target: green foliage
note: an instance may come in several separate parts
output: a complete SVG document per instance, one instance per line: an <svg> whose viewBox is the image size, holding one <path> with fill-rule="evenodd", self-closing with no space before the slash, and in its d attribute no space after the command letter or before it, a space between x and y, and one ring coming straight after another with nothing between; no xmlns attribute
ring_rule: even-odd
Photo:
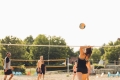
<svg viewBox="0 0 120 80"><path fill-rule="evenodd" d="M101 55L104 55L105 52L103 47L100 47L99 49L101 53Z"/></svg>
<svg viewBox="0 0 120 80"><path fill-rule="evenodd" d="M1 51L0 52L2 53L2 57L3 59L6 55L6 52L11 52L12 53L12 57L10 58L17 59L23 59L24 53L25 53L25 49L24 46L14 46L4 45L6 46L1 46ZM1 40L1 43L8 44L22 44L23 43L22 40L21 40L18 38L11 36L6 36L5 38Z"/></svg>
<svg viewBox="0 0 120 80"><path fill-rule="evenodd" d="M32 60L32 56L33 56L31 52L30 51L31 46L30 48L30 46L26 46L25 48L26 52L25 53L24 58L28 60ZM24 43L27 45L32 45L34 41L33 37L31 35L29 36L24 39Z"/></svg>
<svg viewBox="0 0 120 80"><path fill-rule="evenodd" d="M120 47L106 47L105 49L104 47L105 54L103 55L105 60L108 60L110 62L116 60L114 61L118 61L120 56ZM120 45L120 41L118 39L117 41L113 43L113 42L108 43L109 46L113 45L112 46Z"/></svg>
<svg viewBox="0 0 120 80"><path fill-rule="evenodd" d="M3 69L3 63L2 54L0 52L0 69Z"/></svg>
<svg viewBox="0 0 120 80"><path fill-rule="evenodd" d="M49 59L59 59L68 57L68 55L72 56L73 52L74 54L73 50L68 47L64 48L66 47L48 47L50 46L46 47L41 47L37 46L39 47L31 47L31 53L33 53L33 59L39 59L39 56L42 55L44 56L44 59L48 59L48 55L49 55ZM38 45L66 45L66 43L64 39L60 37L52 36L46 37L45 35L41 35L41 34L37 36L34 41L33 44Z"/></svg>
<svg viewBox="0 0 120 80"><path fill-rule="evenodd" d="M43 47L37 46L34 46L30 47L30 53L32 54L32 58L35 59L39 59L40 55L43 55L45 60L46 58L47 60L48 48L50 47ZM34 40L33 44L36 45L48 45L49 43L48 38L44 35L41 34L37 36Z"/></svg>
<svg viewBox="0 0 120 80"><path fill-rule="evenodd" d="M78 57L79 53L79 51L74 52L73 48L67 47L52 47L46 46L48 47L38 46L17 46L3 45L5 46L1 45L0 46L0 60L1 61L2 58L3 60L6 55L6 52L11 52L12 54L11 58L14 59L32 60L38 60L41 55L43 55L45 60L50 59L64 59L70 57L68 58L73 57ZM43 34L40 34L34 39L31 35L27 37L23 40L20 39L16 37L11 36L7 36L3 39L0 40L0 43L11 44L20 44L33 45L31 44L36 45L67 45L65 40L61 37L53 36L47 36ZM120 47L101 47L99 48L94 48L91 57L92 62L95 62L100 60L101 59L102 59L108 62L113 61L118 61L120 56ZM30 66L28 65L33 66L37 65L36 64L36 62L26 62L26 60L23 64L23 62L19 62L19 64L15 62L12 62L12 65L17 66L23 65L24 64ZM118 40L114 42L112 42L112 41L107 44L103 44L103 46L113 46L120 45L120 41ZM54 65L57 64L56 65L60 63L58 62L56 63L54 63ZM1 67L2 65L2 63L0 62L0 65Z"/></svg>
<svg viewBox="0 0 120 80"><path fill-rule="evenodd" d="M95 48L94 48L92 52L91 59L94 61L92 62L99 61L101 57L101 51L99 49Z"/></svg>
<svg viewBox="0 0 120 80"><path fill-rule="evenodd" d="M28 45L29 45L33 44L34 40L34 39L31 35L29 36L24 39L24 43Z"/></svg>
<svg viewBox="0 0 120 80"><path fill-rule="evenodd" d="M76 56L76 55L73 50L73 48L67 47L52 47L46 46L48 47L38 46L14 46L6 45L2 46L4 45L0 46L0 53L2 54L2 58L4 59L6 55L6 52L11 52L12 54L11 58L14 59L32 60L38 60L41 55L43 55L45 60L47 60L48 59L48 55L49 55L49 59L63 59L70 57L69 58L72 56ZM0 40L1 43L4 44L20 44L33 45L31 44L36 45L66 45L66 43L64 39L60 37L53 36L49 36L49 37L43 34L39 34L35 39L30 35L31 36L26 37L23 41L20 39L16 37L11 36L7 36L3 39ZM18 61L12 61L12 65L15 66L19 66L25 64L27 66L35 66L36 64L36 62L29 62L27 61L23 62L19 62L19 63L18 65ZM60 64L58 61L56 64ZM55 63L54 64L55 66Z"/></svg>
<svg viewBox="0 0 120 80"><path fill-rule="evenodd" d="M78 57L80 53L81 52L77 51L73 54L76 54L73 56Z"/></svg>

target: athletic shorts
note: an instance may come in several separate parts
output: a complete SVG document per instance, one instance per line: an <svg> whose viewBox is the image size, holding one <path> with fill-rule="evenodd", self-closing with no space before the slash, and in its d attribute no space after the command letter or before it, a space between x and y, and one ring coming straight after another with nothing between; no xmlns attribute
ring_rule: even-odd
<svg viewBox="0 0 120 80"><path fill-rule="evenodd" d="M38 67L36 70L37 74L42 74L42 71L40 67L38 72Z"/></svg>
<svg viewBox="0 0 120 80"><path fill-rule="evenodd" d="M45 74L45 70L42 70L42 74Z"/></svg>
<svg viewBox="0 0 120 80"><path fill-rule="evenodd" d="M10 69L8 69L5 73L5 69L4 68L4 73L5 75L9 75L12 74L12 70Z"/></svg>
<svg viewBox="0 0 120 80"><path fill-rule="evenodd" d="M88 69L86 68L77 68L77 72L81 72L83 74L87 74L88 73Z"/></svg>

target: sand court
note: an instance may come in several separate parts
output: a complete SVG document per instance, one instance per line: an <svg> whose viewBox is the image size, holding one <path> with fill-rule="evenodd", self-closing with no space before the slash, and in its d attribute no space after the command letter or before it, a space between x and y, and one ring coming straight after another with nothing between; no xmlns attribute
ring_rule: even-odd
<svg viewBox="0 0 120 80"><path fill-rule="evenodd" d="M73 74L69 75L66 73L62 73L60 74L46 74L44 80L72 80L73 75L71 75ZM101 75L90 76L90 80L120 80L120 77L109 77L105 74L106 75L100 76ZM37 80L37 76L31 76L24 75L20 76L14 76L12 80ZM0 75L0 80L3 80L4 75ZM75 79L76 80L77 80L77 75ZM40 79L43 80L43 79L44 78ZM9 76L8 75L8 77L9 77Z"/></svg>

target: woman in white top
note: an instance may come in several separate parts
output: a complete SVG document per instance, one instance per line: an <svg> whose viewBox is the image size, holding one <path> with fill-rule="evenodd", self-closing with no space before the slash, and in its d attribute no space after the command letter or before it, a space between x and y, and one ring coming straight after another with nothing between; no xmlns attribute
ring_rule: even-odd
<svg viewBox="0 0 120 80"><path fill-rule="evenodd" d="M4 60L4 76L5 74L4 79L5 80L7 79L7 75L11 75L10 76L9 80L11 80L13 76L11 67L11 63L10 58L11 54L12 53L8 52L7 51L6 56Z"/></svg>

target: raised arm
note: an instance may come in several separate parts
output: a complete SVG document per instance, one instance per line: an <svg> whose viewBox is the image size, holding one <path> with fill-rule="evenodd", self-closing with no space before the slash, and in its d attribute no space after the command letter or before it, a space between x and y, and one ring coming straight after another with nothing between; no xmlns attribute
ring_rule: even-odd
<svg viewBox="0 0 120 80"><path fill-rule="evenodd" d="M80 54L79 58L84 58L84 56L86 52L86 50L85 52L86 48L91 48L93 46L80 46Z"/></svg>
<svg viewBox="0 0 120 80"><path fill-rule="evenodd" d="M84 55L85 51L85 48L89 47L87 46L80 46L80 55Z"/></svg>
<svg viewBox="0 0 120 80"><path fill-rule="evenodd" d="M80 46L80 54L83 55L84 53L85 48L87 47L84 46Z"/></svg>

